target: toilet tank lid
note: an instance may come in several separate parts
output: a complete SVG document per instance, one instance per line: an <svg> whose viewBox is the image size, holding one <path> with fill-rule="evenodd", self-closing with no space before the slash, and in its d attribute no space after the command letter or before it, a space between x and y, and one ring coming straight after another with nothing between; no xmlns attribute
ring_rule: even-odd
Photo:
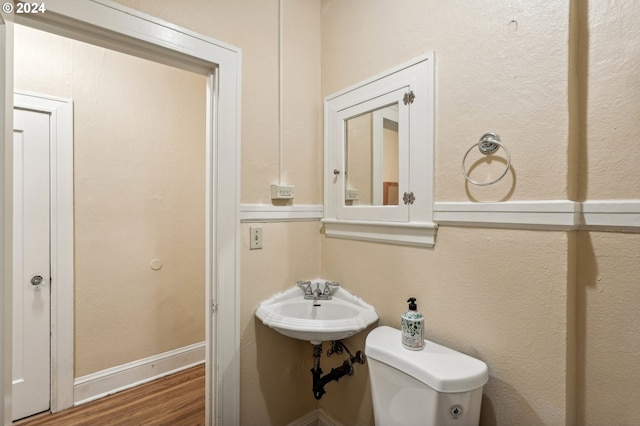
<svg viewBox="0 0 640 426"><path fill-rule="evenodd" d="M380 326L370 332L366 339L365 350L367 357L386 364L411 376L440 392L453 393L470 391L483 386L488 381L488 368L484 362L436 343L425 340L425 346L422 350L416 351L405 349L401 343L401 331L387 326Z"/></svg>

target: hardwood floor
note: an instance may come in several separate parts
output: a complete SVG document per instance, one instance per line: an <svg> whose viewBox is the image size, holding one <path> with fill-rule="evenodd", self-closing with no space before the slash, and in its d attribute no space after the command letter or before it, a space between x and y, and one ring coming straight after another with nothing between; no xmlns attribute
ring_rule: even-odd
<svg viewBox="0 0 640 426"><path fill-rule="evenodd" d="M15 422L13 426L38 426L42 425L59 426L73 426L80 425L103 426L173 425L188 426L205 425L205 365L201 365L109 396L89 403L53 414L49 413L41 414Z"/></svg>

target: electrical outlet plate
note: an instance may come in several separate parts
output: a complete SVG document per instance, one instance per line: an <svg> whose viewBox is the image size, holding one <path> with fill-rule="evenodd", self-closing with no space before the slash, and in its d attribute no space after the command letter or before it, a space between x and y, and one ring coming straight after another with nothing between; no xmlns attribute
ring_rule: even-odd
<svg viewBox="0 0 640 426"><path fill-rule="evenodd" d="M357 189L346 189L345 192L345 200L348 201L354 201L359 199L359 190Z"/></svg>
<svg viewBox="0 0 640 426"><path fill-rule="evenodd" d="M271 185L271 199L294 199L294 186L286 185Z"/></svg>

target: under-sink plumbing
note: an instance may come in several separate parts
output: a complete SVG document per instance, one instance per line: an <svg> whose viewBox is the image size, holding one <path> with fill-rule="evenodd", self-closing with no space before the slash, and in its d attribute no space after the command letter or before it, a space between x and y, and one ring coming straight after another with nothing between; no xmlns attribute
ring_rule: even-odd
<svg viewBox="0 0 640 426"><path fill-rule="evenodd" d="M314 300L314 306L321 306L318 304L318 300L331 300L334 293L340 288L340 284L336 282L331 282L325 281L322 289L320 289L320 282L316 282L316 288L313 290L311 281L298 281L296 285L304 291L304 299Z"/></svg>
<svg viewBox="0 0 640 426"><path fill-rule="evenodd" d="M320 361L322 350L322 343L313 345L314 366L311 370L313 378L313 385L312 389L315 398L319 400L326 393L324 386L333 380L337 381L345 375L351 376L354 372L353 365L355 363L364 364L366 359L365 355L361 351L357 351L355 357L341 341L331 341L331 347L327 353L327 358L334 354L342 354L344 349L348 354L348 357L340 367L332 368L330 373L322 376L323 371L320 366Z"/></svg>

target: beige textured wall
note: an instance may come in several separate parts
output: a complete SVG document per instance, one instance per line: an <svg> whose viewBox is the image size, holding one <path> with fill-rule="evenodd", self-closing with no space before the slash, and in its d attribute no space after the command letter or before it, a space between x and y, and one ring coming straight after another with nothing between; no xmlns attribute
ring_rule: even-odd
<svg viewBox="0 0 640 426"><path fill-rule="evenodd" d="M589 1L580 3L580 13L585 29L581 36L581 60L587 69L583 76L586 82L582 95L587 103L584 115L586 137L583 142L580 172L580 194L583 199L619 199L638 198L640 193L640 174L638 148L640 136L640 101L640 81L637 77L640 72L640 21L640 4L636 2L610 2Z"/></svg>
<svg viewBox="0 0 640 426"><path fill-rule="evenodd" d="M485 361L489 367L490 379L484 390L481 424L563 424L565 415L566 325L567 272L566 238L565 233L474 229L440 227L435 249L421 249L334 239L326 239L323 246L323 275L336 280L375 306L380 316L380 324L400 328L400 314L406 310L408 297L417 297L419 310L425 314L426 338L461 351ZM346 424L373 424L370 398L362 396L369 391L355 386L350 379L327 387L328 392L320 406ZM352 350L364 349L364 333L347 341ZM356 366L356 375L366 385L367 370Z"/></svg>
<svg viewBox="0 0 640 426"><path fill-rule="evenodd" d="M581 232L578 241L579 265L577 293L578 343L578 424L598 425L607 424L633 425L640 424L640 413L634 409L640 399L640 372L638 368L638 354L640 350L640 318L637 313L640 302L640 293L637 288L640 275L640 234L631 235L591 232Z"/></svg>
<svg viewBox="0 0 640 426"><path fill-rule="evenodd" d="M638 94L638 40L640 6L632 2L486 2L446 3L432 1L374 2L323 0L323 96L432 49L436 52L436 201L475 201L569 199L638 199ZM341 281L375 306L381 314L381 323L396 326L407 296L416 296L427 317L427 337L483 359L489 364L490 378L484 393L481 424L637 424L640 420L636 412L622 408L636 406L639 391L635 357L640 343L635 312L640 244L637 234L586 232L542 232L470 229L439 227L436 248L427 250L327 239L323 243L323 275ZM489 129L500 133L513 155L513 168L504 180L490 188L468 188L458 171L461 157L478 136ZM373 424L369 399L357 386L368 384L366 376L358 378L358 385L337 385L320 407L351 424ZM363 335L351 340L362 347Z"/></svg>
<svg viewBox="0 0 640 426"><path fill-rule="evenodd" d="M75 327L75 372L77 377L204 340L204 275L205 77L19 26L16 30L16 88L70 98L74 101ZM151 270L150 263L156 257L164 263L160 270Z"/></svg>
<svg viewBox="0 0 640 426"><path fill-rule="evenodd" d="M578 264L577 283L577 337L578 365L577 420L579 424L597 425L604 424L640 424L640 415L634 408L640 399L640 377L637 366L640 343L638 308L640 304L638 281L640 274L640 234L581 232L577 239ZM578 13L583 22L580 35L579 63L583 64L581 99L583 103L581 115L583 132L579 147L579 199L591 200L608 199L639 199L640 180L638 140L640 133L640 103L640 82L637 77L640 70L640 22L637 18L640 14L640 4L636 2L607 2L589 1L580 3Z"/></svg>
<svg viewBox="0 0 640 426"><path fill-rule="evenodd" d="M462 3L431 0L404 0L399 2L356 0L323 0L322 5L323 18L322 61L322 92L326 96L429 51L435 51L436 106L436 196L439 201L479 200L487 201L566 198L567 183L568 95L568 1L554 2L469 1ZM484 132L499 133L513 157L513 169L498 184L482 188L467 184L459 169L464 153ZM505 165L494 161L491 165L481 164L475 170L477 179L487 180L500 174ZM468 158L469 165L482 158L478 152Z"/></svg>

